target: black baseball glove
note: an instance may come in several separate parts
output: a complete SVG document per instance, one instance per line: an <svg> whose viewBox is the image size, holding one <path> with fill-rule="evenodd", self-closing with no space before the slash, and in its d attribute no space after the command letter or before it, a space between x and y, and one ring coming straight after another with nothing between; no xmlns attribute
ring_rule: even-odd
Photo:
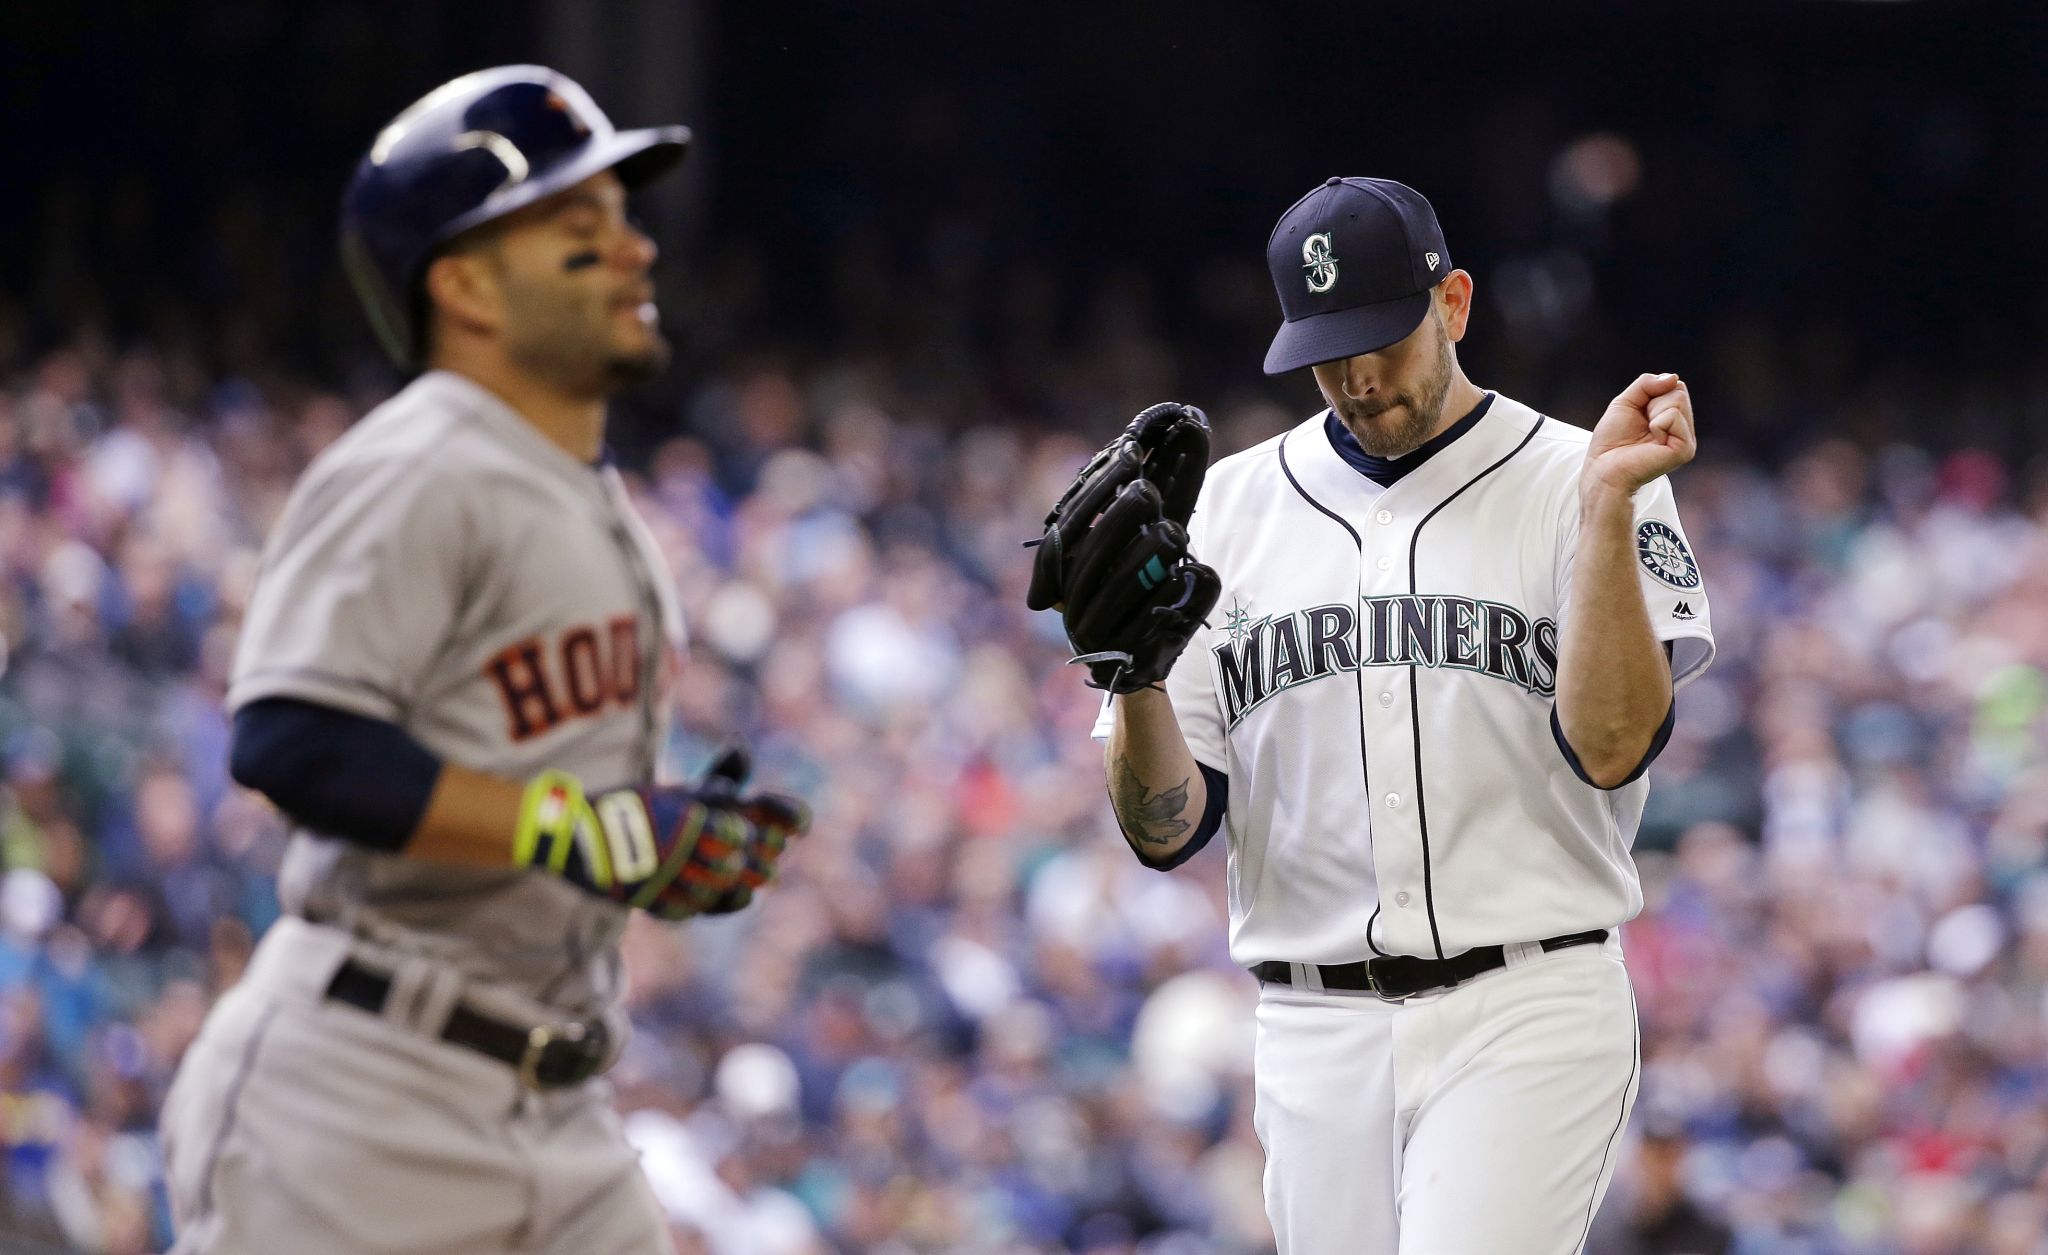
<svg viewBox="0 0 2048 1255"><path fill-rule="evenodd" d="M1046 518L1037 550L1026 602L1032 610L1060 609L1076 662L1088 666L1091 686L1127 694L1161 682L1218 599L1221 584L1215 571L1190 556L1186 527L1207 468L1210 430L1204 412L1192 406L1166 402L1146 409L1086 465Z"/></svg>

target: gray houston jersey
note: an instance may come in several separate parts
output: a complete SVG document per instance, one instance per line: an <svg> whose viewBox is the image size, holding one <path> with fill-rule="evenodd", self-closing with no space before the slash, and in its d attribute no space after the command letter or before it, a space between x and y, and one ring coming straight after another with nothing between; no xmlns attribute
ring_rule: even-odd
<svg viewBox="0 0 2048 1255"><path fill-rule="evenodd" d="M489 392L460 376L437 371L424 376L364 419L308 467L269 541L239 646L229 705L284 695L394 722L446 761L508 778L525 778L548 766L573 771L592 788L650 781L666 724L659 692L682 631L667 570L614 473L571 458ZM451 964L470 978L575 1014L592 1014L614 1002L618 981L616 943L626 912L542 873L433 866L299 830L293 834L279 885L284 909L404 952Z"/></svg>

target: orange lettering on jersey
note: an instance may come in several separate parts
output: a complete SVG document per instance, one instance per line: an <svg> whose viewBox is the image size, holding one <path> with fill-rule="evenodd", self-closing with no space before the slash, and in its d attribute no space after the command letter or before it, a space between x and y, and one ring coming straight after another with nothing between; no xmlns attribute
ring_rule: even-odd
<svg viewBox="0 0 2048 1255"><path fill-rule="evenodd" d="M561 650L562 666L566 679L570 704L577 715L594 714L603 706L606 698L606 679L596 632L590 627L579 627L563 635Z"/></svg>
<svg viewBox="0 0 2048 1255"><path fill-rule="evenodd" d="M506 709L508 734L517 743L545 733L570 720L598 715L610 705L633 708L639 700L641 664L636 616L626 615L609 619L602 625L580 624L561 632L552 651L538 638L527 638L497 654L484 669L494 682Z"/></svg>
<svg viewBox="0 0 2048 1255"><path fill-rule="evenodd" d="M630 706L638 701L640 680L640 651L636 616L628 615L613 618L607 623L612 655L607 673L610 678L610 696L621 705Z"/></svg>
<svg viewBox="0 0 2048 1255"><path fill-rule="evenodd" d="M540 640L529 637L504 650L488 663L486 669L496 683L507 710L509 736L517 743L544 732L561 722L563 716L551 690Z"/></svg>

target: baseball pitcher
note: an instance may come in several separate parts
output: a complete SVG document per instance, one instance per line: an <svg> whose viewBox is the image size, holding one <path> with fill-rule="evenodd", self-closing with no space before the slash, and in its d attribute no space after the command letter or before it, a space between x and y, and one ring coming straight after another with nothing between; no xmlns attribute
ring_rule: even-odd
<svg viewBox="0 0 2048 1255"><path fill-rule="evenodd" d="M1049 518L1030 589L1034 608L1061 607L1079 660L1110 695L1101 720L1111 801L1127 841L1148 866L1174 867L1220 830L1227 835L1232 957L1258 978L1255 1125L1267 1153L1266 1204L1283 1255L1560 1255L1581 1249L1638 1085L1638 1032L1618 932L1643 904L1630 849L1648 790L1645 772L1671 732L1675 689L1701 673L1714 654L1706 595L1666 477L1696 451L1690 397L1675 375L1643 375L1618 396L1589 433L1471 383L1455 356L1472 308L1472 278L1453 266L1432 207L1414 190L1384 179L1331 179L1289 209L1270 237L1267 260L1285 318L1264 363L1270 375L1310 367L1327 408L1281 436L1205 469L1206 423L1191 406L1154 406L1088 468Z"/></svg>

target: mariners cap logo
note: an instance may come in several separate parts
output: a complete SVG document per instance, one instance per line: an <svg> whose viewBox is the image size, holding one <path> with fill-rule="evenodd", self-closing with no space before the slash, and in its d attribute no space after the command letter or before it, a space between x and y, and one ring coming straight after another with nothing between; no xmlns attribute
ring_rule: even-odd
<svg viewBox="0 0 2048 1255"><path fill-rule="evenodd" d="M1650 519L1640 523L1636 533L1636 545L1641 566L1652 576L1668 586L1683 591L1693 591L1701 588L1701 577L1696 561L1682 537L1670 526L1658 520Z"/></svg>
<svg viewBox="0 0 2048 1255"><path fill-rule="evenodd" d="M1319 294L1327 292L1335 285L1338 272L1337 259L1332 252L1331 236L1329 232L1318 232L1308 236L1303 245L1304 267L1308 291Z"/></svg>

